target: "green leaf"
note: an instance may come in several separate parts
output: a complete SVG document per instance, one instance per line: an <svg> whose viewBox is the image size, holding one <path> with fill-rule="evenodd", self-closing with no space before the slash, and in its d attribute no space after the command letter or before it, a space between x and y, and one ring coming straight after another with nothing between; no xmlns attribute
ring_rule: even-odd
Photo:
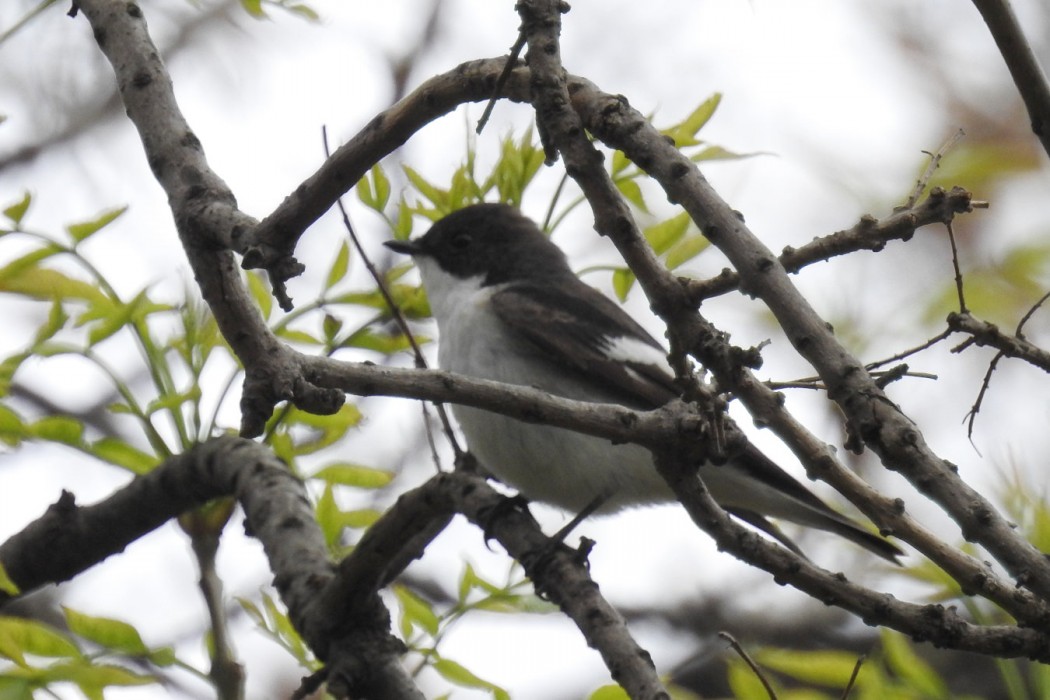
<svg viewBox="0 0 1050 700"><path fill-rule="evenodd" d="M125 622L109 618L91 616L63 606L63 613L71 631L78 635L95 643L107 649L134 656L142 656L148 654L149 650L136 629L131 625Z"/></svg>
<svg viewBox="0 0 1050 700"><path fill-rule="evenodd" d="M374 210L377 209L377 199L367 174L359 179L355 187L356 194L359 200L368 207Z"/></svg>
<svg viewBox="0 0 1050 700"><path fill-rule="evenodd" d="M81 315L77 320L78 326L94 321L100 321L89 330L89 345L93 346L108 338L120 330L141 320L154 313L170 311L173 307L169 305L155 303L150 300L145 289L138 293L129 303L115 303L108 299L102 303L92 304L88 311Z"/></svg>
<svg viewBox="0 0 1050 700"><path fill-rule="evenodd" d="M150 650L147 657L151 663L161 667L169 667L175 664L178 660L173 647L167 646Z"/></svg>
<svg viewBox="0 0 1050 700"><path fill-rule="evenodd" d="M350 336L340 343L340 347L351 347L370 350L386 355L390 355L411 348L411 343L408 337L399 332L392 333L385 333L377 332L369 328L363 328ZM427 340L422 336L416 336L416 340L421 343Z"/></svg>
<svg viewBox="0 0 1050 700"><path fill-rule="evenodd" d="M766 698L770 696L762 682L752 669L742 660L733 659L728 662L727 681L735 698Z"/></svg>
<svg viewBox="0 0 1050 700"><path fill-rule="evenodd" d="M95 285L79 280L74 279L58 271L46 268L36 267L13 269L17 261L0 270L0 292L6 292L43 300L56 299L78 299L97 303L110 301Z"/></svg>
<svg viewBox="0 0 1050 700"><path fill-rule="evenodd" d="M756 152L740 153L732 151L720 146L708 146L689 156L691 161L696 162L718 160L736 160L754 157L762 154L762 152Z"/></svg>
<svg viewBox="0 0 1050 700"><path fill-rule="evenodd" d="M127 211L128 207L125 206L108 210L103 213L94 219L89 221L71 224L67 226L67 231L75 243L79 243L86 239L108 225Z"/></svg>
<svg viewBox="0 0 1050 700"><path fill-rule="evenodd" d="M309 654L301 638L295 629L286 613L270 595L263 595L263 603L272 625L272 629L278 638L300 663L308 666Z"/></svg>
<svg viewBox="0 0 1050 700"><path fill-rule="evenodd" d="M665 261L667 269L673 270L692 259L709 247L709 241L701 235L697 234L692 236L687 237L676 244L668 251Z"/></svg>
<svg viewBox="0 0 1050 700"><path fill-rule="evenodd" d="M694 138L700 129L711 119L721 100L721 93L715 93L702 103L683 121L671 128L663 132L674 139L676 147L695 145L699 142Z"/></svg>
<svg viewBox="0 0 1050 700"><path fill-rule="evenodd" d="M20 592L19 588L15 582L11 579L1 561L0 564L0 591L11 596L17 596Z"/></svg>
<svg viewBox="0 0 1050 700"><path fill-rule="evenodd" d="M315 505L315 516L329 550L334 548L338 542L343 528L340 510L334 498L334 491L331 483L327 483L325 489Z"/></svg>
<svg viewBox="0 0 1050 700"><path fill-rule="evenodd" d="M756 659L762 666L778 671L807 684L817 684L832 688L844 688L850 679L858 659L858 654L836 650L804 651L786 649L765 649L755 654ZM865 673L863 665L860 673Z"/></svg>
<svg viewBox="0 0 1050 700"><path fill-rule="evenodd" d="M103 690L110 686L132 686L156 683L154 678L138 674L117 666L106 664L96 664L80 659L54 664L46 669L42 676L46 683L52 683L65 681L75 683L81 691L91 700L104 700Z"/></svg>
<svg viewBox="0 0 1050 700"><path fill-rule="evenodd" d="M446 658L439 658L433 664L432 668L449 681L463 687L484 689L490 691L497 700L509 700L510 696L505 690L494 684L480 678L459 663Z"/></svg>
<svg viewBox="0 0 1050 700"><path fill-rule="evenodd" d="M661 255L668 251L670 247L682 239L689 227L691 219L687 212L683 212L675 216L644 229L644 235L656 254Z"/></svg>
<svg viewBox="0 0 1050 700"><path fill-rule="evenodd" d="M412 211L405 200L403 195L399 201L398 207L397 218L393 227L393 233L395 240L407 240L410 236L412 231L413 221Z"/></svg>
<svg viewBox="0 0 1050 700"><path fill-rule="evenodd" d="M69 416L59 416L55 415L42 418L29 425L27 434L39 439L74 446L78 446L82 443L84 427L82 422Z"/></svg>
<svg viewBox="0 0 1050 700"><path fill-rule="evenodd" d="M440 623L439 617L433 610L431 605L406 587L399 584L393 588L402 612L401 629L403 637L408 638L411 634L411 627L418 627L426 632L432 637L437 634Z"/></svg>
<svg viewBox="0 0 1050 700"><path fill-rule="evenodd" d="M248 270L245 275L246 280L249 291L253 299L259 307L264 319L269 319L271 315L274 299L269 286L265 280L261 272L254 270Z"/></svg>
<svg viewBox="0 0 1050 700"><path fill-rule="evenodd" d="M26 190L22 199L14 204L8 206L3 209L3 213L16 227L20 224L24 216L30 205L32 197L30 193Z"/></svg>
<svg viewBox="0 0 1050 700"><path fill-rule="evenodd" d="M622 178L613 183L624 197L642 211L648 213L648 209L646 204L640 187L634 179Z"/></svg>
<svg viewBox="0 0 1050 700"><path fill-rule="evenodd" d="M618 175L630 166L632 163L623 151L619 150L615 150L613 153L611 163L611 173L614 177Z"/></svg>
<svg viewBox="0 0 1050 700"><path fill-rule="evenodd" d="M102 460L126 469L137 475L141 475L149 472L159 463L159 459L155 456L141 451L120 439L113 437L104 437L90 444L89 449L92 454Z"/></svg>
<svg viewBox="0 0 1050 700"><path fill-rule="evenodd" d="M31 355L29 352L16 353L16 354L4 359L0 364L0 397L7 396L10 392L11 385L14 376L18 369ZM3 421L0 417L0 436L3 436Z"/></svg>
<svg viewBox="0 0 1050 700"><path fill-rule="evenodd" d="M395 476L392 472L345 462L337 462L324 467L314 474L310 478L322 480L330 484L336 484L353 487L370 489L381 488L389 484Z"/></svg>
<svg viewBox="0 0 1050 700"><path fill-rule="evenodd" d="M320 15L312 8L304 4L295 4L286 6L286 9L291 12L297 14L310 21L316 22L320 21Z"/></svg>
<svg viewBox="0 0 1050 700"><path fill-rule="evenodd" d="M0 637L5 636L15 642L23 653L52 658L72 658L79 657L81 652L69 638L54 628L41 622L20 618L5 616L0 616Z"/></svg>
<svg viewBox="0 0 1050 700"><path fill-rule="evenodd" d="M240 0L242 6L249 15L257 19L261 19L267 16L262 7L262 0Z"/></svg>
<svg viewBox="0 0 1050 700"><path fill-rule="evenodd" d="M588 700L629 700L629 695L620 685L614 684L603 686L595 690L588 698Z"/></svg>
<svg viewBox="0 0 1050 700"><path fill-rule="evenodd" d="M33 348L50 339L60 330L64 327L69 318L64 309L60 300L57 299L53 301L47 320L37 331L34 337Z"/></svg>
<svg viewBox="0 0 1050 700"><path fill-rule="evenodd" d="M152 415L157 412L166 410L171 412L175 412L185 403L196 403L200 399L202 392L200 385L195 383L188 389L184 392L179 392L163 395L152 401L148 404L146 411L146 415Z"/></svg>
<svg viewBox="0 0 1050 700"><path fill-rule="evenodd" d="M950 694L943 680L934 669L916 654L905 637L899 633L884 629L880 633L883 653L888 667L918 693L927 698L949 698Z"/></svg>
<svg viewBox="0 0 1050 700"><path fill-rule="evenodd" d="M448 191L442 190L426 181L420 174L407 165L402 165L402 168L411 184L443 214L451 213L451 209L449 203L450 199Z"/></svg>
<svg viewBox="0 0 1050 700"><path fill-rule="evenodd" d="M336 255L332 265L328 272L324 287L325 291L329 289L344 278L348 270L349 264L349 247L348 242L344 240L341 245L339 250Z"/></svg>
<svg viewBox="0 0 1050 700"><path fill-rule="evenodd" d="M344 528L355 529L363 529L369 527L373 524L382 516L381 512L374 509L354 509L342 512L340 516L341 524Z"/></svg>
<svg viewBox="0 0 1050 700"><path fill-rule="evenodd" d="M23 438L28 437L30 433L19 415L12 409L0 403L0 442L13 446L19 444Z"/></svg>
<svg viewBox="0 0 1050 700"><path fill-rule="evenodd" d="M378 163L371 169L371 175L373 183L373 188L376 198L376 210L382 212L389 201L391 190L390 182L379 163Z"/></svg>
<svg viewBox="0 0 1050 700"><path fill-rule="evenodd" d="M266 627L266 620L263 612L255 603L248 599L243 597L237 596L235 599L247 615L256 625Z"/></svg>
<svg viewBox="0 0 1050 700"><path fill-rule="evenodd" d="M326 344L330 346L335 345L335 340L337 335L342 328L343 322L331 314L325 314L322 324L322 328Z"/></svg>
<svg viewBox="0 0 1050 700"><path fill-rule="evenodd" d="M617 297L621 302L625 301L636 280L634 273L627 267L615 269L612 274L612 283L614 291Z"/></svg>
<svg viewBox="0 0 1050 700"><path fill-rule="evenodd" d="M469 564L467 564L459 583L458 598L458 602L462 604L466 602L470 591L479 590L488 595L497 595L505 593L505 589L486 580L476 573L475 569Z"/></svg>
<svg viewBox="0 0 1050 700"><path fill-rule="evenodd" d="M309 346L314 346L323 345L322 341L306 332L301 330L288 328L282 328L275 331L277 336L290 342L303 344Z"/></svg>

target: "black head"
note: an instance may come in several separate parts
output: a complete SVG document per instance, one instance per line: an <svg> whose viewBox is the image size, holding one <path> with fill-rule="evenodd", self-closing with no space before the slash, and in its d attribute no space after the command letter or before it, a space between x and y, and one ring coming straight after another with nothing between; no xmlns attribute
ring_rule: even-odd
<svg viewBox="0 0 1050 700"><path fill-rule="evenodd" d="M469 206L452 213L435 223L425 235L411 241L388 241L384 244L396 252L431 258L447 273L462 279L485 275L484 285L490 285L522 279L561 277L572 272L562 251L545 236L536 224L509 205L488 203Z"/></svg>

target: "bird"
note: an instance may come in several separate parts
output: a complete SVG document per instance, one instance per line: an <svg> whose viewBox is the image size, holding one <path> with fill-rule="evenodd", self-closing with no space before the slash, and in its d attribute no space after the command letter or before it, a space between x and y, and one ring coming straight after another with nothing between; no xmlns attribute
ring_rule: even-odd
<svg viewBox="0 0 1050 700"><path fill-rule="evenodd" d="M436 221L421 238L385 241L390 250L413 257L438 328L438 363L441 369L466 376L535 388L553 395L588 402L615 403L637 410L653 410L680 396L663 347L620 306L576 276L562 250L513 205L483 202L461 208ZM600 514L635 506L673 502L676 497L657 471L649 449L545 425L527 422L474 407L453 404L452 409L470 451L491 475L517 490L525 499L547 503L575 514L592 507ZM731 515L763 531L803 557L801 550L768 517L829 531L897 564L901 549L832 509L749 442L722 465L703 463L697 470L712 497Z"/></svg>

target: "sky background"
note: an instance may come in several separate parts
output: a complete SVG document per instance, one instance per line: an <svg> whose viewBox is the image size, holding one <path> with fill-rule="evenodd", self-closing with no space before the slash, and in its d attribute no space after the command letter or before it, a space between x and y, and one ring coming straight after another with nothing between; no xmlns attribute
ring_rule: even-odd
<svg viewBox="0 0 1050 700"><path fill-rule="evenodd" d="M755 158L706 164L702 171L772 250L852 226L865 212L884 217L908 196L926 156L960 127L974 144L1013 138L1025 168L975 195L993 204L958 224L965 266L994 266L1018 245L1045 242L1050 213L1045 204L1050 171L1037 151L1005 67L975 9L967 2L678 1L580 0L564 18L563 63L664 125L679 121L713 92L724 93L720 108L700 138ZM389 65L418 47L431 3L415 0L393 3L313 2L322 20L314 23L274 8L265 20L252 20L236 7L168 1L142 3L154 37L166 55L180 105L203 144L212 168L231 186L243 211L261 219L322 163L321 126L337 144L350 138L395 97ZM35 230L54 231L115 206L130 205L127 214L84 248L127 297L149 285L157 298L175 302L193 285L161 190L151 176L135 132L120 110L103 108L113 95L112 74L94 46L86 19L69 20L56 5L0 47L0 204L6 206L30 191L35 200L25 222ZM991 353L950 354L944 345L911 361L914 370L941 374L940 381L912 379L890 389L939 454L959 464L965 478L991 496L1003 481L1003 468L1018 468L1038 493L1045 493L1045 376L1015 362L1001 366L969 443L963 422ZM686 601L726 595L744 614L807 604L804 597L722 554L674 507L638 510L586 523L579 532L598 541L591 572L609 598L621 605L670 608ZM929 227L911 242L806 269L795 281L866 361L886 356L934 335L929 300L951 284L951 262L944 229ZM189 547L175 526L166 526L62 589L65 605L133 621L151 644L191 638L205 619ZM608 679L599 659L561 617L479 615L461 623L443 644L444 653L523 698L579 697ZM84 503L102 499L128 476L52 446L34 445L0 457L0 539L18 531L68 488ZM503 55L515 39L518 19L510 2L445 0L434 33L408 75L408 88L465 60ZM402 472L380 499L383 503L429 476L428 459L405 453L404 444L422 444L419 407L407 401L362 400L368 420L344 445L353 460ZM731 296L705 303L703 311L743 347L769 341L761 376L783 381L809 375L757 303ZM483 107L472 104L426 128L386 165L399 193L397 163L406 162L436 182L444 182L463 160L465 142ZM412 570L453 590L465 559L496 580L508 572L506 556L486 549L475 530L457 522ZM73 411L91 405L105 386L101 378L72 360L52 359L25 368L19 378ZM270 580L261 549L233 524L220 555L229 595L252 596ZM260 697L295 669L241 617L236 644L249 669L249 697ZM296 254L310 269L289 287L296 300L309 300L345 233L330 213L303 238ZM799 542L821 564L860 573L902 595L921 593L856 552L820 534L802 533ZM578 269L618 262L611 246L595 237L582 210L554 234ZM2 356L22 349L47 308L0 297ZM842 438L835 411L815 392L793 391L787 401L819 436L837 445ZM501 103L476 146L481 164L494 161L500 137L531 125L529 109ZM695 648L659 624L634 629L665 672ZM876 472L871 478L954 541L958 534L897 478ZM1014 4L1045 63L1050 31L1047 11L1032 0ZM386 230L379 218L355 204L350 211L369 252L383 262ZM541 219L562 170L556 165L525 195L525 212ZM700 277L716 274L726 262L713 251L692 262L687 271ZM753 430L756 442L798 475L797 466L769 434ZM659 337L663 334L637 289L627 307ZM103 346L118 366L132 366L133 348L116 337ZM104 118L52 145L48 136L98 111ZM28 10L22 1L0 5L0 31ZM17 241L0 240L0 266L25 250ZM667 217L674 211L655 190L647 190L654 215ZM541 506L537 516L553 532L566 516ZM1028 328L1032 341L1045 340L1047 324L1037 316ZM360 261L354 261L354 286L368 285ZM204 24L181 42L179 29L204 18ZM11 156L42 142L38 155L13 161ZM607 276L592 274L586 280L608 290ZM203 658L199 644L185 643L187 656ZM158 605L173 606L178 615L156 615ZM147 697L140 688L111 697ZM751 422L736 406L733 413L747 429ZM236 412L225 410L226 425L237 425Z"/></svg>

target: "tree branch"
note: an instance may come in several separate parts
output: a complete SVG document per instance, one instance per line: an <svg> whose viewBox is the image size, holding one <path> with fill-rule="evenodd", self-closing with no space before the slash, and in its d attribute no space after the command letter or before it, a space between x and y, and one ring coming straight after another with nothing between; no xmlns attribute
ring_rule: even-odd
<svg viewBox="0 0 1050 700"><path fill-rule="evenodd" d="M1050 353L1021 337L1008 335L1002 332L995 324L977 319L968 313L952 313L947 316L948 327L953 331L969 334L972 340L953 351L958 352L971 344L997 348L1000 352L1008 356L1020 359L1046 372L1050 372Z"/></svg>
<svg viewBox="0 0 1050 700"><path fill-rule="evenodd" d="M354 696L401 698L404 694L372 694L372 688L414 688L399 662L402 645L389 634L389 616L376 595L353 611L356 619L333 624L330 611L317 609L318 594L335 577L323 538L302 484L268 448L249 441L221 436L170 459L96 505L77 506L68 491L42 516L0 546L0 563L24 593L45 584L65 581L114 554L166 521L218 497L233 496L241 503L249 530L262 543L278 590L294 624L311 648L336 671L329 674L329 684L350 689ZM344 634L333 637L330 630L337 626ZM0 591L0 606L11 597Z"/></svg>
<svg viewBox="0 0 1050 700"><path fill-rule="evenodd" d="M982 16L1005 61L1030 117L1032 129L1041 142L1046 153L1050 156L1050 84L1034 52L1025 37L1019 22L1008 0L972 0Z"/></svg>
<svg viewBox="0 0 1050 700"><path fill-rule="evenodd" d="M943 507L959 525L966 540L978 542L997 558L1020 585L1027 586L1044 598L1050 597L1050 563L1032 544L1024 540L983 496L962 481L952 466L932 452L913 422L899 410L858 361L839 343L827 325L792 284L778 258L770 252L711 187L695 165L621 99L599 93L588 82L580 80L573 90L589 130L604 142L623 151L662 185L671 199L681 203L712 243L725 253L741 275L741 292L758 297L771 309L796 351L814 367L828 388L829 397L841 406L857 449L862 441L878 454L887 468L900 472L925 495ZM770 391L747 373L720 366L718 353L707 352L710 336L697 333L697 342L691 344L701 362L753 409L771 401ZM640 270L631 265L658 314L665 310L665 303L658 300L659 287L647 283L650 277L668 274L659 270ZM862 507L881 526L878 512Z"/></svg>
<svg viewBox="0 0 1050 700"><path fill-rule="evenodd" d="M950 223L957 214L971 211L971 194L962 188L956 187L949 192L935 187L923 202L912 208L898 211L880 221L866 215L852 228L818 238L798 248L786 247L778 258L787 273L796 273L808 265L863 250L880 252L888 242L895 240L909 241L918 228L934 223ZM740 283L740 274L726 268L719 276L706 280L689 280L686 284L691 299L696 303L737 289Z"/></svg>

